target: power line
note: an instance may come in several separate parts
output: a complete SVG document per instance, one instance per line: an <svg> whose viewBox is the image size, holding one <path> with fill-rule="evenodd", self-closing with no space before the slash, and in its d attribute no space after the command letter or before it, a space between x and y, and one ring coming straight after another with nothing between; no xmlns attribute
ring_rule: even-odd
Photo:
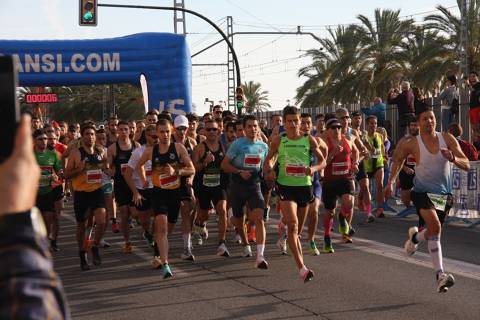
<svg viewBox="0 0 480 320"><path fill-rule="evenodd" d="M273 29L275 29L278 31L283 31L275 27L267 22L266 22L260 18L253 14L247 10L241 7L234 3L230 0L227 0L228 3L234 6L252 17L261 22L269 26Z"/></svg>

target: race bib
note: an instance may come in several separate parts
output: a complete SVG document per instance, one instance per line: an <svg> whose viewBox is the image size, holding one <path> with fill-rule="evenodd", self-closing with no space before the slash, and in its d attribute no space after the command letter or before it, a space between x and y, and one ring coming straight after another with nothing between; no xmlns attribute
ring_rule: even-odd
<svg viewBox="0 0 480 320"><path fill-rule="evenodd" d="M171 176L166 174L160 174L159 176L160 188L165 189L176 189L180 187L180 180L179 176L175 175Z"/></svg>
<svg viewBox="0 0 480 320"><path fill-rule="evenodd" d="M434 205L435 209L441 211L445 211L446 208L448 195L439 195L435 194L427 193L427 195Z"/></svg>
<svg viewBox="0 0 480 320"><path fill-rule="evenodd" d="M146 170L145 172L147 177L151 177L152 175L152 170L150 169L151 170Z"/></svg>
<svg viewBox="0 0 480 320"><path fill-rule="evenodd" d="M256 154L245 154L244 161L244 167L247 168L260 168L261 164L261 159L260 155Z"/></svg>
<svg viewBox="0 0 480 320"><path fill-rule="evenodd" d="M121 164L121 173L124 174L128 166L128 164Z"/></svg>
<svg viewBox="0 0 480 320"><path fill-rule="evenodd" d="M204 174L203 177L203 185L207 187L216 187L220 185L220 174L218 173L214 174Z"/></svg>
<svg viewBox="0 0 480 320"><path fill-rule="evenodd" d="M305 168L303 165L291 164L286 164L285 169L286 176L299 177L304 177L305 175Z"/></svg>
<svg viewBox="0 0 480 320"><path fill-rule="evenodd" d="M415 158L408 156L410 157L407 157L406 161L406 165L413 166L417 165L416 164Z"/></svg>
<svg viewBox="0 0 480 320"><path fill-rule="evenodd" d="M96 170L87 170L86 173L86 179L88 184L101 184L102 182L102 170L98 170L100 169Z"/></svg>
<svg viewBox="0 0 480 320"><path fill-rule="evenodd" d="M341 175L345 175L349 173L350 171L349 163L345 162L335 162L333 163L332 164L332 175L336 175L340 176Z"/></svg>
<svg viewBox="0 0 480 320"><path fill-rule="evenodd" d="M51 185L51 174L47 174L45 175L41 175L40 178L39 183L39 187L47 187Z"/></svg>

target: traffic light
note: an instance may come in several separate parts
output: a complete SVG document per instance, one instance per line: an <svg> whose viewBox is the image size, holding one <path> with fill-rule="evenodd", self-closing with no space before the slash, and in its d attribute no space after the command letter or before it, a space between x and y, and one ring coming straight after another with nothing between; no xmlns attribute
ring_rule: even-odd
<svg viewBox="0 0 480 320"><path fill-rule="evenodd" d="M79 25L82 26L97 26L97 0L79 0Z"/></svg>
<svg viewBox="0 0 480 320"><path fill-rule="evenodd" d="M238 114L241 114L245 103L245 101L243 89L242 87L237 87L236 90L236 95L235 97L237 110Z"/></svg>

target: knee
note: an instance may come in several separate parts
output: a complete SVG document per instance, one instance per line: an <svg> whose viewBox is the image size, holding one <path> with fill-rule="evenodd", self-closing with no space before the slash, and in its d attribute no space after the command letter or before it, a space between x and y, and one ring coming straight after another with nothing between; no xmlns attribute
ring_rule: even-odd
<svg viewBox="0 0 480 320"><path fill-rule="evenodd" d="M288 228L289 234L297 234L298 232L298 224L295 220L295 222L289 222L288 224Z"/></svg>

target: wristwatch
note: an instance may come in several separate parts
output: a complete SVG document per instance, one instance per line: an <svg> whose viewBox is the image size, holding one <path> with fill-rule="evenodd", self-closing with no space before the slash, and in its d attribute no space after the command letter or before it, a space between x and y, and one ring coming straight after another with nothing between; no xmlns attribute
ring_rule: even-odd
<svg viewBox="0 0 480 320"><path fill-rule="evenodd" d="M30 228L34 231L36 236L46 237L47 235L45 224L40 212L37 207L33 207L33 208L27 211L23 212L8 214L4 214L0 216L0 244L7 240L10 234L15 234L20 229L26 228Z"/></svg>

